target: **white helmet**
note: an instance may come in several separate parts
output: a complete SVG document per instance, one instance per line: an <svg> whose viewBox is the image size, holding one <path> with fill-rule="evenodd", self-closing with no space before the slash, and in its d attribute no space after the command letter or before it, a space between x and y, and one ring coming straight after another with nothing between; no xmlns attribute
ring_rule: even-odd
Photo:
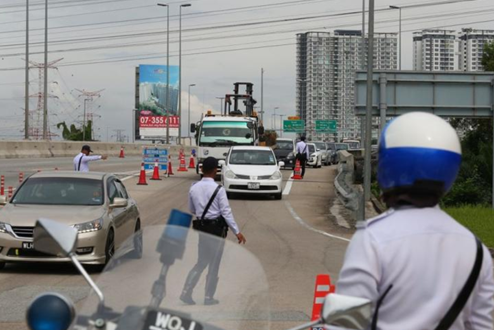
<svg viewBox="0 0 494 330"><path fill-rule="evenodd" d="M378 182L383 192L389 192L397 189L420 188L436 191L442 195L451 189L459 171L461 162L461 145L455 130L444 120L433 114L422 112L413 112L401 116L390 122L384 129L380 139L379 148L378 173Z"/></svg>

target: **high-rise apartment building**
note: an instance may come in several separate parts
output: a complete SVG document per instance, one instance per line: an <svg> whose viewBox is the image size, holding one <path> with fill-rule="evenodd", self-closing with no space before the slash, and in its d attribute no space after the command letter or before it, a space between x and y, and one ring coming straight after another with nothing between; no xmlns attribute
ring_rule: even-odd
<svg viewBox="0 0 494 330"><path fill-rule="evenodd" d="M454 30L422 30L424 31L414 33L413 39L414 47L414 66L413 64L414 70L423 71L449 71L458 70L458 61L456 41L456 34Z"/></svg>
<svg viewBox="0 0 494 330"><path fill-rule="evenodd" d="M459 70L464 71L483 71L484 69L481 63L485 43L494 42L494 30L479 30L468 28L463 28L459 35Z"/></svg>
<svg viewBox="0 0 494 330"><path fill-rule="evenodd" d="M309 32L297 35L297 92L296 99L297 113L306 123L306 136L314 140L320 140L350 138L360 137L360 120L355 115L354 93L355 79L355 71L367 68L367 38L362 39L361 31L337 30L332 34L328 32ZM397 69L397 33L381 33L374 36L374 65L375 69L392 70ZM332 120L337 120L337 134L319 133L315 131L315 120Z"/></svg>

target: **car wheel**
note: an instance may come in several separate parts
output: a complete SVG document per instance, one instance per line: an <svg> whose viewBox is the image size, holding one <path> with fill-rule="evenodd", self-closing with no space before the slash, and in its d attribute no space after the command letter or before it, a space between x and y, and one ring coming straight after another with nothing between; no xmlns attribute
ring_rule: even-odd
<svg viewBox="0 0 494 330"><path fill-rule="evenodd" d="M107 239L105 247L105 265L107 265L113 256L115 252L115 237L114 230L112 229L110 229Z"/></svg>
<svg viewBox="0 0 494 330"><path fill-rule="evenodd" d="M134 249L131 253L131 257L135 259L139 259L142 258L143 250L143 239L140 220L138 219L136 223L133 239L134 243Z"/></svg>
<svg viewBox="0 0 494 330"><path fill-rule="evenodd" d="M278 193L274 195L276 201L277 200L282 200L282 192L281 192L279 193Z"/></svg>
<svg viewBox="0 0 494 330"><path fill-rule="evenodd" d="M6 263L4 262L0 262L0 270L1 270L5 267Z"/></svg>

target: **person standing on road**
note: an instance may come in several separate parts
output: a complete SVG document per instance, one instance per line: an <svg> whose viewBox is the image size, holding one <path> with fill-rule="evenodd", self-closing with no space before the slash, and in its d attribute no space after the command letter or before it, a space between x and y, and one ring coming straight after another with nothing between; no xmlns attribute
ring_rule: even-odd
<svg viewBox="0 0 494 330"><path fill-rule="evenodd" d="M302 170L301 177L303 178L305 174L306 163L310 157L309 150L307 145L305 142L306 138L305 136L301 136L300 140L296 145L296 159L299 160Z"/></svg>
<svg viewBox="0 0 494 330"><path fill-rule="evenodd" d="M189 206L190 212L198 218L193 221L193 229L219 237L221 240L213 239L205 235L200 235L199 239L198 254L198 261L189 273L186 280L180 300L189 305L194 305L195 303L192 297L193 290L200 278L203 271L208 267L208 272L206 280L205 296L204 305L214 305L220 303L214 297L219 278L218 277L219 269L224 247L224 240L227 235L228 228L230 228L237 237L239 244L246 244L246 239L240 232L239 228L234 219L225 190L214 181L217 173L218 160L213 157L207 157L202 165L203 179L192 186L189 192Z"/></svg>
<svg viewBox="0 0 494 330"><path fill-rule="evenodd" d="M93 152L90 147L89 145L84 145L82 148L81 152L76 156L75 157L73 161L74 166L74 170L80 172L89 172L89 161L105 160L108 158L107 155L96 155L90 156L89 154Z"/></svg>
<svg viewBox="0 0 494 330"><path fill-rule="evenodd" d="M378 182L382 192L382 197L389 209L386 213L360 224L348 247L335 292L340 294L371 299L374 309L371 329L469 329L482 330L493 329L492 313L494 308L494 285L492 260L488 250L472 233L454 220L438 206L441 198L450 190L459 172L461 161L461 145L455 130L444 120L432 114L416 112L398 117L386 126L380 138L378 164Z"/></svg>

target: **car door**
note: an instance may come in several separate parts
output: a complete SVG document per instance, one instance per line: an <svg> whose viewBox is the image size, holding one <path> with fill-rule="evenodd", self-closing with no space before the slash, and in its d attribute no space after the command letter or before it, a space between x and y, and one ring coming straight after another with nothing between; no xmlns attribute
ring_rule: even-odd
<svg viewBox="0 0 494 330"><path fill-rule="evenodd" d="M126 216L127 208L113 208L109 210L109 218L113 221L115 229L115 242L117 248L123 243L123 241L126 237L126 227L125 227L127 219ZM115 182L115 178L109 178L107 181L107 189L108 205L112 204L115 198L124 198L117 187Z"/></svg>
<svg viewBox="0 0 494 330"><path fill-rule="evenodd" d="M125 210L125 230L124 234L125 236L124 240L126 239L134 233L136 220L138 218L138 214L137 207L134 200L130 197L124 185L120 180L116 179L115 183L120 193L120 195L128 201L128 206Z"/></svg>

